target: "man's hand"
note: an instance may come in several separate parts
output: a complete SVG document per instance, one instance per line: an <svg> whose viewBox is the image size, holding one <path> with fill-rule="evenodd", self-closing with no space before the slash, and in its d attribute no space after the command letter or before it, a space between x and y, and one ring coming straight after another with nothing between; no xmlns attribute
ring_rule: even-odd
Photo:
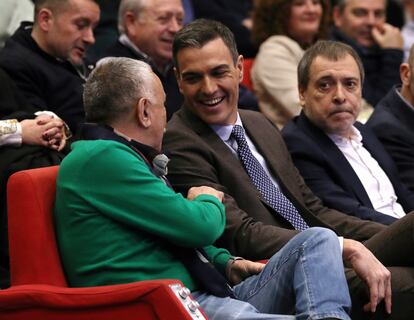
<svg viewBox="0 0 414 320"><path fill-rule="evenodd" d="M187 197L188 200L192 200L198 196L202 194L206 194L211 195L215 197L221 202L223 201L224 193L213 188L206 186L200 186L198 187L194 187L190 188L188 192Z"/></svg>
<svg viewBox="0 0 414 320"><path fill-rule="evenodd" d="M22 142L26 144L35 145L39 145L53 149L58 151L62 150L66 143L66 138L64 134L63 123L61 119L54 118L50 116L41 115L35 119L28 120L24 120L20 122L22 129Z"/></svg>
<svg viewBox="0 0 414 320"><path fill-rule="evenodd" d="M44 115L41 115L36 118L38 124L43 126L45 131L44 131L42 136L44 140L48 141L49 147L59 151L63 149L66 144L66 140L67 138L65 133L64 122L60 118L52 117Z"/></svg>
<svg viewBox="0 0 414 320"><path fill-rule="evenodd" d="M372 36L380 48L385 49L385 48L392 49L403 49L403 42L404 44L403 38L399 29L387 23L378 28L372 28Z"/></svg>
<svg viewBox="0 0 414 320"><path fill-rule="evenodd" d="M367 311L375 312L378 304L384 299L386 311L391 314L391 297L392 293L391 288L391 274L371 252L361 243L350 239L344 239L344 246L343 253L344 259L348 266L352 267L356 273L366 284L369 290L370 302L364 306L364 311L369 312Z"/></svg>
<svg viewBox="0 0 414 320"><path fill-rule="evenodd" d="M257 274L261 272L265 266L265 264L242 259L240 260L231 260L227 263L226 270L226 275L228 280L230 284L235 285L239 283L249 276Z"/></svg>

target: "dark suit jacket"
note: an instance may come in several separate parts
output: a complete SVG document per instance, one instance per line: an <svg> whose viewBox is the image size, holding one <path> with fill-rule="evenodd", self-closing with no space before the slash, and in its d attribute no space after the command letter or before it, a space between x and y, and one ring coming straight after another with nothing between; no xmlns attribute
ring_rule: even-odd
<svg viewBox="0 0 414 320"><path fill-rule="evenodd" d="M267 206L242 166L239 160L209 126L205 124L184 107L175 114L168 124L167 131L164 140L164 147L171 159L168 176L175 189L186 192L190 186L208 185L225 192L225 200L227 223L225 231L218 244L227 248L234 254L243 256L250 259L260 259L269 258L297 233L289 223ZM314 226L329 226L340 235L358 240L368 239L385 227L376 223L355 218L323 206L306 185L294 166L278 129L260 113L256 112L239 110L243 124L248 134L266 160L271 171L277 180L284 194L292 201L309 225Z"/></svg>
<svg viewBox="0 0 414 320"><path fill-rule="evenodd" d="M321 198L324 204L353 216L386 224L390 224L397 219L374 210L367 193L358 177L345 157L332 140L321 130L310 122L303 112L291 121L283 129L282 133L293 160L307 184L317 196ZM363 138L362 142L364 146L377 161L390 179L400 203L406 212L414 210L414 193L409 192L399 179L396 167L393 161L376 137L368 128L364 128L361 123L354 124L360 131Z"/></svg>
<svg viewBox="0 0 414 320"><path fill-rule="evenodd" d="M239 53L248 58L254 58L257 52L257 48L252 43L250 30L242 24L243 20L249 17L251 13L253 5L253 0L194 0L193 2L194 16L196 18L205 18L219 21L226 25L234 34Z"/></svg>
<svg viewBox="0 0 414 320"><path fill-rule="evenodd" d="M397 88L395 87L388 92L388 93L379 103L376 107L374 112L366 125L371 128L395 161L398 169L400 178L413 193L414 191L414 107L407 105L396 92Z"/></svg>

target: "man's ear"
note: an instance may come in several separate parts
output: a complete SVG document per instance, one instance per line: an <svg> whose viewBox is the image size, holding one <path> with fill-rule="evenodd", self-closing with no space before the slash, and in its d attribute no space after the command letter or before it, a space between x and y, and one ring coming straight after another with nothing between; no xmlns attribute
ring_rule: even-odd
<svg viewBox="0 0 414 320"><path fill-rule="evenodd" d="M41 30L46 32L50 30L52 22L54 17L52 12L50 9L46 8L41 8L37 15L37 24L40 28Z"/></svg>
<svg viewBox="0 0 414 320"><path fill-rule="evenodd" d="M180 93L183 94L181 86L181 79L179 71L176 66L175 68L174 66L174 73L176 78Z"/></svg>
<svg viewBox="0 0 414 320"><path fill-rule="evenodd" d="M400 66L400 74L401 82L404 84L402 85L409 86L410 84L411 72L410 67L408 63L402 63Z"/></svg>
<svg viewBox="0 0 414 320"><path fill-rule="evenodd" d="M298 90L299 90L299 101L302 108L305 106L305 99L304 94L305 90L304 88L300 86Z"/></svg>
<svg viewBox="0 0 414 320"><path fill-rule="evenodd" d="M149 111L150 105L149 100L146 98L140 98L136 104L135 113L136 120L139 126L146 128L149 128L151 125L151 115Z"/></svg>
<svg viewBox="0 0 414 320"><path fill-rule="evenodd" d="M236 67L239 71L239 82L240 84L243 79L243 67L244 59L242 55L239 55L239 56L236 63Z"/></svg>
<svg viewBox="0 0 414 320"><path fill-rule="evenodd" d="M135 37L137 29L135 25L137 19L138 19L135 14L131 11L126 11L124 14L124 23L125 33L129 36L133 38Z"/></svg>

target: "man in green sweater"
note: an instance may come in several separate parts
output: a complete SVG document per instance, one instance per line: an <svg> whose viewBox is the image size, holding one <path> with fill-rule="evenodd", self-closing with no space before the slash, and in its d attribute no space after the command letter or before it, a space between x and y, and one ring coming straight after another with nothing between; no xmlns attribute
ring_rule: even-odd
<svg viewBox="0 0 414 320"><path fill-rule="evenodd" d="M70 286L87 286L104 285L152 279L178 278L190 289L209 319L296 319L349 319L350 299L344 273L339 241L332 231L321 228L310 228L296 236L271 258L266 265L231 256L227 250L214 247L214 242L222 235L226 221L222 192L203 186L190 189L186 198L171 189L165 177L167 158L159 154L166 123L165 96L160 80L144 62L126 58L106 58L93 72L85 84L84 100L88 123L81 128L79 141L72 144L72 151L62 163L58 174L55 213L56 230L61 258ZM215 267L205 269L207 260ZM233 286L229 288L225 278Z"/></svg>

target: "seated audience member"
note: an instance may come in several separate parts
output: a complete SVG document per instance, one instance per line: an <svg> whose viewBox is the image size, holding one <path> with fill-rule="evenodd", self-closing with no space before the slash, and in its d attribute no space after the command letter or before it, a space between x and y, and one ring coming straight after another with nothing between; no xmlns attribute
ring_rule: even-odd
<svg viewBox="0 0 414 320"><path fill-rule="evenodd" d="M393 85L399 82L399 66L403 59L403 39L399 29L385 22L386 0L338 0L336 5L333 10L333 19L335 27L332 34L332 39L343 42L351 46L357 52L361 59L364 67L366 77L363 88L362 93L363 98L374 107L382 97L391 89Z"/></svg>
<svg viewBox="0 0 414 320"><path fill-rule="evenodd" d="M258 97L260 110L276 125L280 128L284 126L287 121L300 113L299 97L297 89L297 66L303 54L304 50L318 39L326 37L329 17L329 0L316 1L312 0L306 0L299 2L292 0L259 0L254 3L252 36L257 46L261 46L255 59L251 74L253 84L256 96Z"/></svg>
<svg viewBox="0 0 414 320"><path fill-rule="evenodd" d="M372 316L363 311L373 311L377 319L390 319L384 311L384 304L390 312L388 303L391 292L384 267L377 258L388 267L392 275L392 319L405 319L414 312L414 258L413 225L414 215L408 215L388 227L381 224L356 218L323 206L321 202L304 183L293 164L279 131L273 124L260 113L237 109L238 84L242 71L242 56L238 55L233 36L229 30L221 24L213 21L199 20L191 23L178 32L173 44L173 57L180 87L185 99L184 105L168 123L163 145L171 157L168 177L177 191L185 192L192 186L206 185L223 191L227 222L224 234L216 241L217 245L227 248L233 254L256 260L270 257L299 232L310 226L328 226L338 234L347 238L343 240L343 258L346 266L350 267L346 274L353 304L352 319L366 319ZM387 302L376 307L384 297ZM355 240L364 241L363 245Z"/></svg>
<svg viewBox="0 0 414 320"><path fill-rule="evenodd" d="M397 166L400 178L407 186L414 193L414 90L414 47L413 45L409 58L408 63L403 63L400 67L400 73L402 85L393 87L389 92L377 105L375 111L367 123L367 126L373 130L393 159Z"/></svg>
<svg viewBox="0 0 414 320"><path fill-rule="evenodd" d="M181 0L122 0L120 4L118 18L119 31L121 35L118 41L106 51L106 56L127 57L144 61L151 65L153 70L161 80L167 97L166 99L167 119L168 121L174 112L179 109L183 101L182 96L179 91L174 73L172 61L172 45L174 34L183 27L184 11L182 5Z"/></svg>
<svg viewBox="0 0 414 320"><path fill-rule="evenodd" d="M16 84L19 91L25 98L28 106L38 111L49 111L54 113L66 123L74 133L78 124L84 121L84 113L82 101L82 93L84 80L90 66L86 66L83 60L87 47L94 42L93 28L98 22L100 13L98 4L93 0L38 0L35 5L35 16L34 23L23 22L20 27L6 43L5 47L0 52L0 67L4 69Z"/></svg>
<svg viewBox="0 0 414 320"><path fill-rule="evenodd" d="M195 0L193 2L194 14L195 18L204 18L219 21L228 27L233 32L239 52L246 58L254 58L257 52L257 49L251 40L252 20L251 13L254 1L250 0Z"/></svg>
<svg viewBox="0 0 414 320"><path fill-rule="evenodd" d="M84 100L87 122L81 129L80 140L72 144L73 150L62 162L58 175L55 217L57 237L63 264L70 286L94 286L153 279L178 278L190 289L209 319L297 319L291 316L273 315L277 313L294 314L307 319L349 319L350 299L343 269L340 246L336 235L328 229L312 228L296 236L271 258L266 265L230 256L229 251L212 246L224 230L226 219L223 203L223 193L212 188L203 186L190 189L186 198L172 190L162 171L157 165L166 123L165 96L160 80L145 62L127 58L109 58L102 61L89 77L85 85ZM225 277L233 284L233 289L227 285ZM203 262L208 257L212 264Z"/></svg>
<svg viewBox="0 0 414 320"><path fill-rule="evenodd" d="M349 46L338 42L326 41L318 43L308 55L306 59L302 59L298 68L299 94L303 110L301 114L286 125L282 132L283 137L292 156L293 161L311 190L328 206L357 217L386 224L390 224L414 209L414 196L399 179L395 164L373 132L356 121L361 105L361 91L364 79L363 66L357 53Z"/></svg>

